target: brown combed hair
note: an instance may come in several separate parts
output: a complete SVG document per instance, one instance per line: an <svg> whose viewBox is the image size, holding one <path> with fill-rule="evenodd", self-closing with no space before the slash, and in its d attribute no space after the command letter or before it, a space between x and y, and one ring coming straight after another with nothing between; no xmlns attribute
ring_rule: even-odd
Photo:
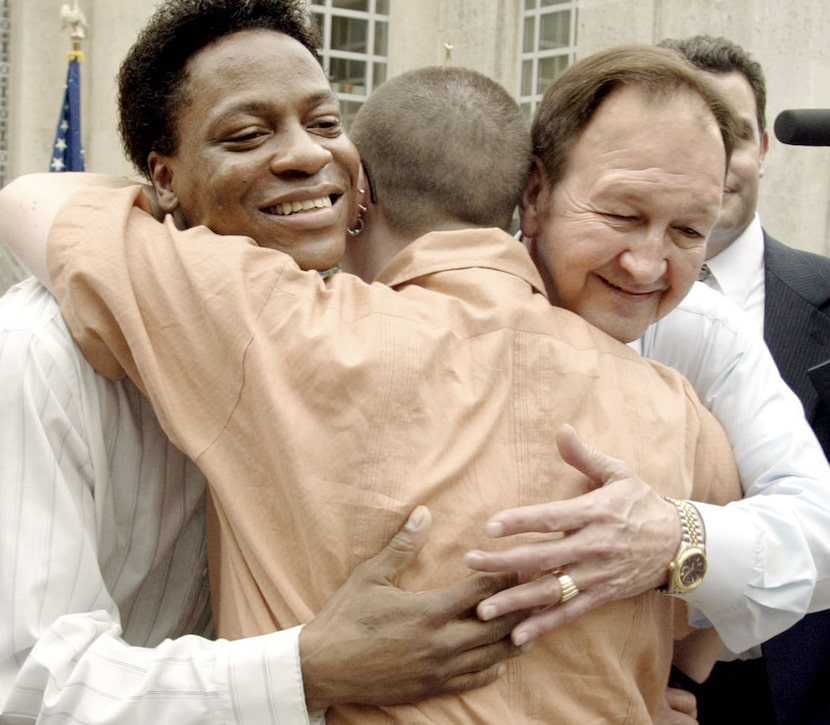
<svg viewBox="0 0 830 725"><path fill-rule="evenodd" d="M759 135L763 135L766 129L766 106L767 94L764 74L761 65L751 57L749 53L732 41L724 37L716 37L708 35L699 35L683 39L664 39L657 46L674 50L680 53L696 67L706 72L715 73L739 72L747 79L755 97Z"/></svg>
<svg viewBox="0 0 830 725"><path fill-rule="evenodd" d="M414 238L437 228L438 223L447 221L468 226L491 226L509 229L526 180L530 161L530 141L528 124L517 103L501 85L481 73L461 67L427 67L408 72L386 81L373 93L357 114L349 134L358 149L370 174L388 222L396 231Z"/></svg>
<svg viewBox="0 0 830 725"><path fill-rule="evenodd" d="M564 174L571 149L601 104L613 90L621 86L634 86L642 89L656 101L684 91L698 96L717 122L721 133L728 162L739 135L740 123L730 105L716 87L679 54L673 51L648 45L624 45L596 53L572 65L562 73L547 90L536 112L532 126L533 153L540 158L551 183L555 185Z"/></svg>
<svg viewBox="0 0 830 725"><path fill-rule="evenodd" d="M191 57L203 48L223 37L243 30L262 29L283 33L295 39L308 49L319 62L319 38L316 27L303 0L166 0L156 10L141 32L121 65L118 77L119 130L126 155L138 171L149 179L148 156L152 150L166 156L176 154L179 141L176 132L177 114L188 101L186 93L186 66Z"/></svg>

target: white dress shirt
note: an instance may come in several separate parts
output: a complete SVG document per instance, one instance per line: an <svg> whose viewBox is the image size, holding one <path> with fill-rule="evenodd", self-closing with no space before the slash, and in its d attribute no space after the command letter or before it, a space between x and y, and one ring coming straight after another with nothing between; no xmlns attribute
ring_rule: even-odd
<svg viewBox="0 0 830 725"><path fill-rule="evenodd" d="M706 281L707 285L722 293L736 305L743 310L755 330L763 337L765 290L764 254L764 239L760 219L757 213L741 235L724 250L707 261L711 275Z"/></svg>
<svg viewBox="0 0 830 725"><path fill-rule="evenodd" d="M300 628L235 642L212 641L206 570L204 515L205 483L200 473L164 436L149 405L130 382L112 383L95 374L73 343L53 298L33 279L13 287L0 301L0 401L3 417L0 440L0 487L0 582L0 723L142 723L180 725L191 723L307 723L298 646Z"/></svg>
<svg viewBox="0 0 830 725"><path fill-rule="evenodd" d="M699 282L677 308L649 329L641 342L641 353L681 371L689 379L701 399L722 423L732 443L746 498L723 507L696 503L705 524L708 570L701 586L684 598L714 624L728 648L739 653L787 629L807 612L830 608L830 468L804 414L799 400L784 383L764 342L740 308Z"/></svg>

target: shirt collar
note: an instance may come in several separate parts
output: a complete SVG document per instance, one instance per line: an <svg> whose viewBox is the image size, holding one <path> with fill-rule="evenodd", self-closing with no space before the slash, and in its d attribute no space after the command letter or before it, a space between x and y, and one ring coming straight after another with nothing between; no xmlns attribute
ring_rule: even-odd
<svg viewBox="0 0 830 725"><path fill-rule="evenodd" d="M743 308L758 275L763 271L764 237L760 220L757 212L748 226L732 244L706 262L724 294L735 303Z"/></svg>
<svg viewBox="0 0 830 725"><path fill-rule="evenodd" d="M493 228L475 228L469 229L435 232L424 235L409 245L393 258L377 277L377 281L392 287L401 286L426 275L469 268L483 268L513 274L532 286L537 292L546 295L542 280L524 245L502 230Z"/></svg>

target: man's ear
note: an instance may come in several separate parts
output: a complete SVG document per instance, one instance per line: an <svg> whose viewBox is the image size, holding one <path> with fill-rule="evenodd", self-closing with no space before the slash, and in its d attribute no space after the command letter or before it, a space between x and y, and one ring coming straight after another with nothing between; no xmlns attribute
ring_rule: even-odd
<svg viewBox="0 0 830 725"><path fill-rule="evenodd" d="M148 156L148 164L151 180L155 189L159 206L164 214L173 214L179 209L179 201L173 186L173 173L169 161L169 157L163 156L152 150Z"/></svg>
<svg viewBox="0 0 830 725"><path fill-rule="evenodd" d="M358 234L363 230L367 215L372 204L372 195L369 189L369 178L364 168L363 164L361 164L359 170L355 191L354 204L349 228L352 230L358 229Z"/></svg>
<svg viewBox="0 0 830 725"><path fill-rule="evenodd" d="M521 231L524 238L529 239L538 238L541 226L540 220L541 216L540 202L542 195L546 193L548 184L546 174L539 158L534 156L526 185L521 200Z"/></svg>
<svg viewBox="0 0 830 725"><path fill-rule="evenodd" d="M769 149L769 135L766 130L762 135L760 146L760 154L759 177L762 178L765 172L764 165L765 158L767 153Z"/></svg>
<svg viewBox="0 0 830 725"><path fill-rule="evenodd" d="M375 196L372 190L372 183L366 169L361 162L357 182L356 203L369 207L375 200Z"/></svg>

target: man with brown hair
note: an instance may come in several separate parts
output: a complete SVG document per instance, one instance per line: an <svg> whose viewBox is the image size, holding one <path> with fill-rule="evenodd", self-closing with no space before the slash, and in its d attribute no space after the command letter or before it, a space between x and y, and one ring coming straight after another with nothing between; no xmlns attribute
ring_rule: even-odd
<svg viewBox="0 0 830 725"><path fill-rule="evenodd" d="M726 38L703 35L662 41L659 45L678 51L727 94L741 120L743 132L731 159L724 190L723 210L708 244L705 283L745 310L766 341L785 381L799 397L806 415L826 455L830 455L830 388L826 372L830 358L830 258L785 246L763 229L757 212L758 194L769 144L766 122L766 85L762 66L743 48ZM763 657L743 657L716 665L711 680L697 693L701 704L701 723L732 722L737 716L753 718L753 722L814 723L830 721L830 698L825 687L830 678L830 610L810 614L762 645ZM788 566L800 568L809 581L808 558L794 556ZM799 611L799 593L789 593L793 611Z"/></svg>
<svg viewBox="0 0 830 725"><path fill-rule="evenodd" d="M689 502L706 525L709 570L701 587L679 594L702 610L730 647L739 652L779 632L808 611L827 607L830 557L824 532L830 524L829 474L821 449L805 422L801 405L780 379L759 335L743 318L740 310L700 284L684 299L697 274L696 264L687 264L690 248L702 252L686 199L668 184L654 184L660 164L649 164L646 150L674 137L675 114L659 114L661 95L648 122L626 124L625 109L602 115L619 84L566 71L547 92L534 121L534 151L537 159L523 204L522 229L543 272L551 298L624 341L635 341L643 353L682 370L726 427L735 452L747 498L726 508ZM596 604L640 590L652 568L641 563L663 547L659 526L650 537L642 537L643 526L673 515L652 491L635 487L628 492L639 506L625 506L612 486L568 502L497 514L491 522L494 536L529 531L569 531L568 537L496 554L473 553L469 561L479 569L532 571L569 562L569 571L584 595L557 607L558 592L528 586L503 592L482 603L480 612L499 614L515 608L550 605L517 627L517 642L567 622ZM731 231L752 221L739 198L754 199L764 144L759 143L751 88L757 86L757 68L750 71L753 82L730 76L723 85L740 104L741 136L725 180L728 198L714 232L719 245L721 222ZM602 142L616 132L626 153L608 154L596 137L603 121L609 126ZM689 149L678 148L675 178L682 181ZM820 327L822 318L801 301L795 308ZM731 718L753 712L741 697ZM715 706L729 719L728 698L719 697ZM722 47L717 64L737 62ZM804 662L821 660L819 647L802 658ZM810 264L810 278L830 263ZM575 135L587 116L593 118L584 133ZM772 279L771 287L780 290L781 279ZM817 352L822 346L815 342L805 346Z"/></svg>

